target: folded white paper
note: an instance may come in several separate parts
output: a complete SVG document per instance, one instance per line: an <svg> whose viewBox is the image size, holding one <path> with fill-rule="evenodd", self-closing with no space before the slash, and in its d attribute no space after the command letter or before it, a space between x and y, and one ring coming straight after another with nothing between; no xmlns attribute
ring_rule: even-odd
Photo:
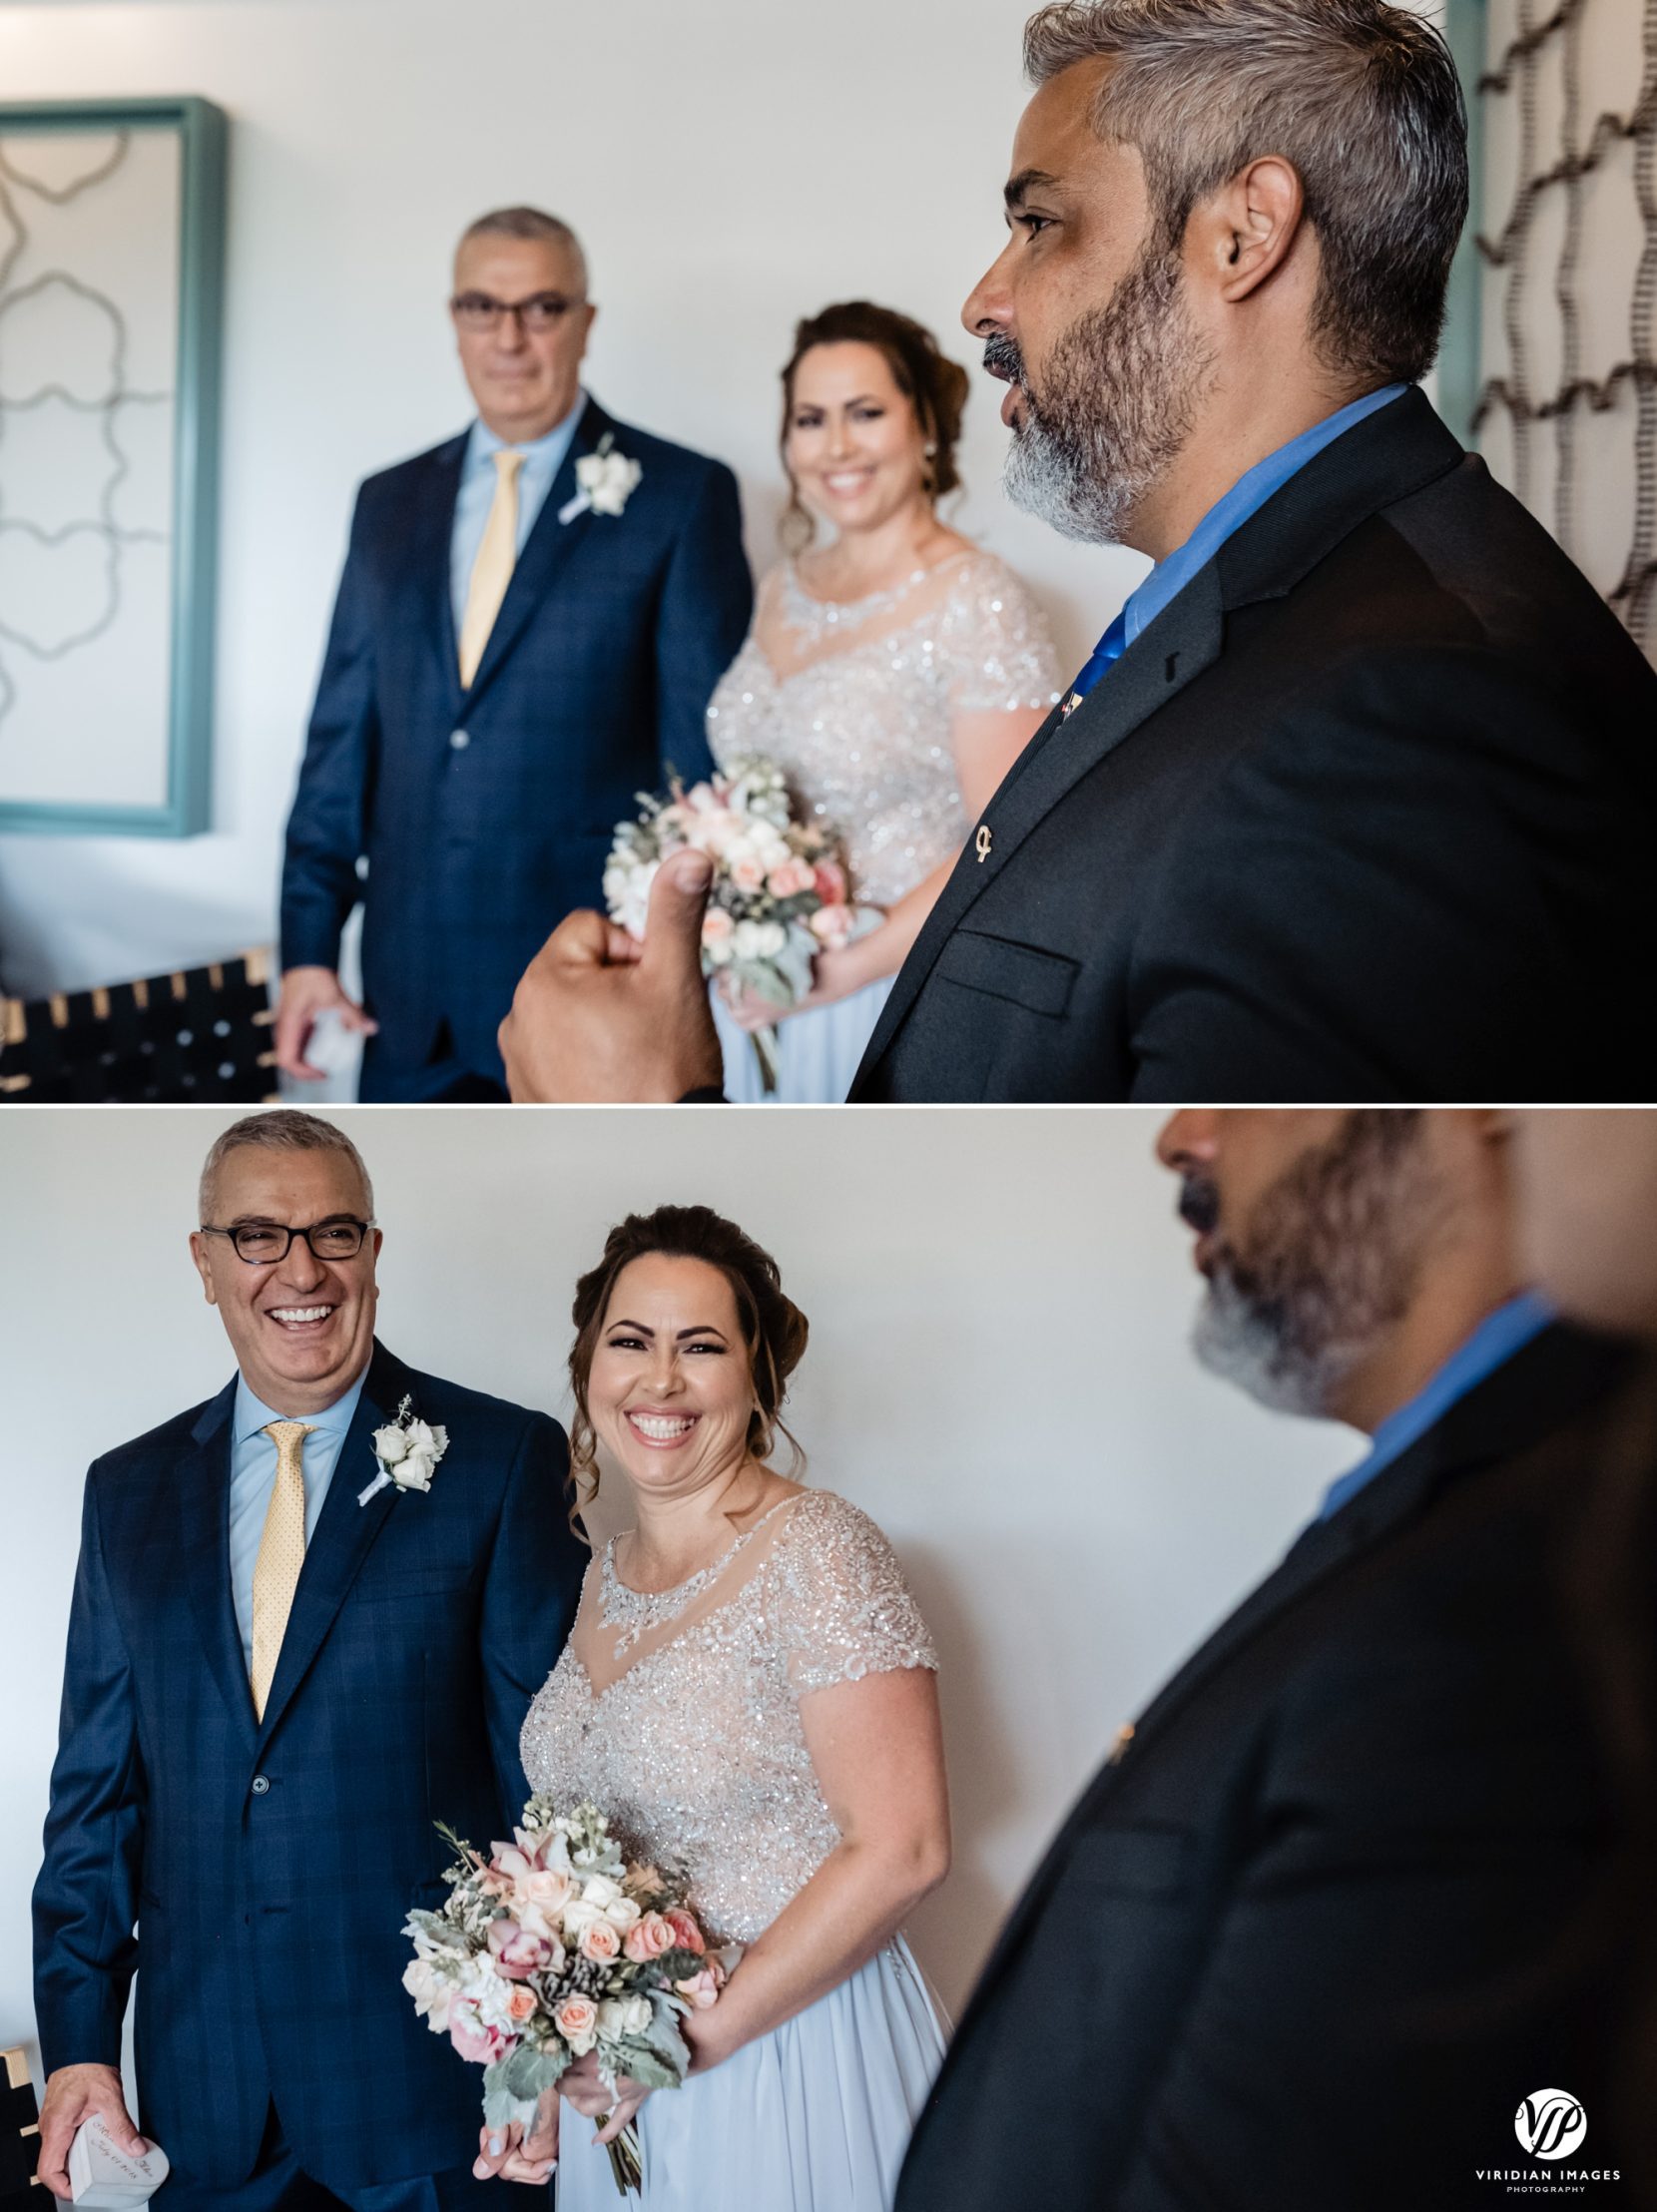
<svg viewBox="0 0 1657 2212"><path fill-rule="evenodd" d="M127 2155L111 2139L101 2115L94 2115L80 2126L72 2140L68 2163L73 2203L90 2208L141 2206L163 2184L171 2168L164 2152L154 2143L141 2159Z"/></svg>

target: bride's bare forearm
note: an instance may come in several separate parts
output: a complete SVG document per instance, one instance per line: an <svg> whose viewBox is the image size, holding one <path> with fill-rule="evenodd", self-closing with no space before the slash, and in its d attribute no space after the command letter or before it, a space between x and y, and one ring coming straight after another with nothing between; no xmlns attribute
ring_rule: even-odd
<svg viewBox="0 0 1657 2212"><path fill-rule="evenodd" d="M899 970L954 866L953 857L935 869L888 909L880 925L848 944L837 957L853 990L895 974Z"/></svg>
<svg viewBox="0 0 1657 2212"><path fill-rule="evenodd" d="M946 1868L915 1849L910 1855L848 1841L840 1844L779 1918L747 1951L715 2007L693 2015L686 2028L696 2054L694 2070L704 2071L802 2011L859 1969L899 1930L911 1909L941 1880Z"/></svg>

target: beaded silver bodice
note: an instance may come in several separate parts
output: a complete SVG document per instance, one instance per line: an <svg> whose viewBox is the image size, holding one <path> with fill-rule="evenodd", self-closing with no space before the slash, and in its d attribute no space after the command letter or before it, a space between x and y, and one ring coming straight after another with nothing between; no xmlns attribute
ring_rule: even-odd
<svg viewBox="0 0 1657 2212"><path fill-rule="evenodd" d="M994 711L1044 713L1056 702L1057 663L1044 616L1018 579L994 556L973 550L913 576L896 589L850 604L815 600L790 562L766 578L754 628L707 710L710 747L720 764L763 753L784 769L805 818L837 832L846 853L855 899L886 908L960 848L969 828L959 790L951 738L956 715ZM762 628L787 645L775 660L758 642Z"/></svg>
<svg viewBox="0 0 1657 2212"><path fill-rule="evenodd" d="M575 1631L525 1720L520 1747L530 1785L562 1807L590 1800L604 1811L628 1854L682 1874L693 1905L718 1940L750 1941L763 1932L814 1874L838 1841L809 1754L798 1706L803 1694L875 1672L937 1665L934 1647L888 1542L860 1508L829 1491L809 1490L776 1506L711 1568L674 1590L650 1595L629 1590L615 1573L612 1544L588 1569Z"/></svg>

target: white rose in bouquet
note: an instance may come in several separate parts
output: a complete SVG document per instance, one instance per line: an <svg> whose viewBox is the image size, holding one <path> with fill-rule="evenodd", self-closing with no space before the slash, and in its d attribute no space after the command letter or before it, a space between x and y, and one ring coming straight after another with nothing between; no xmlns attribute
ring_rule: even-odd
<svg viewBox="0 0 1657 2212"><path fill-rule="evenodd" d="M453 1979L439 1972L430 1955L417 1955L404 1970L401 1984L414 1999L417 2015L425 2020L432 2032L443 2033L448 2029L450 2008L456 1991Z"/></svg>
<svg viewBox="0 0 1657 2212"><path fill-rule="evenodd" d="M652 2023L653 2008L648 1997L640 1994L626 1997L604 1999L599 2002L597 2023L599 2036L613 2041L628 2036L644 2035Z"/></svg>

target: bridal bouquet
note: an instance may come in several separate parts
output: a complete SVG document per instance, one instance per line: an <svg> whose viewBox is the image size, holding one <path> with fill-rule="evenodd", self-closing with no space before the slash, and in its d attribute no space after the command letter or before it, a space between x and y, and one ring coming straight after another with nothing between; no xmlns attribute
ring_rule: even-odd
<svg viewBox="0 0 1657 2212"><path fill-rule="evenodd" d="M778 1007L794 1006L811 991L816 954L848 942L857 919L848 899L846 872L826 832L794 820L784 775L771 761L757 757L734 762L726 772L686 789L676 781L666 801L640 794L641 818L618 827L603 879L610 917L636 939L642 939L651 884L662 861L688 846L708 853L716 871L701 939L704 973L723 975ZM753 1033L765 1089L775 1091L778 1069L776 1029L769 1026Z"/></svg>
<svg viewBox="0 0 1657 2212"><path fill-rule="evenodd" d="M451 1893L440 1911L411 1911L404 1929L416 1950L402 1980L432 2032L446 2034L461 2057L484 2065L484 2117L490 2127L533 2123L538 2099L576 2059L596 2050L600 2076L613 2092L621 2073L657 2089L681 2086L692 2055L678 2027L685 2013L714 2003L727 1972L695 1919L653 1866L627 1865L602 1813L589 1804L560 1817L547 1798L531 1798L511 1845L495 1843L488 1861L439 1823L458 1860L445 1876ZM642 2169L637 2132L630 2127L608 2147L618 2190L624 2195L641 2187Z"/></svg>

